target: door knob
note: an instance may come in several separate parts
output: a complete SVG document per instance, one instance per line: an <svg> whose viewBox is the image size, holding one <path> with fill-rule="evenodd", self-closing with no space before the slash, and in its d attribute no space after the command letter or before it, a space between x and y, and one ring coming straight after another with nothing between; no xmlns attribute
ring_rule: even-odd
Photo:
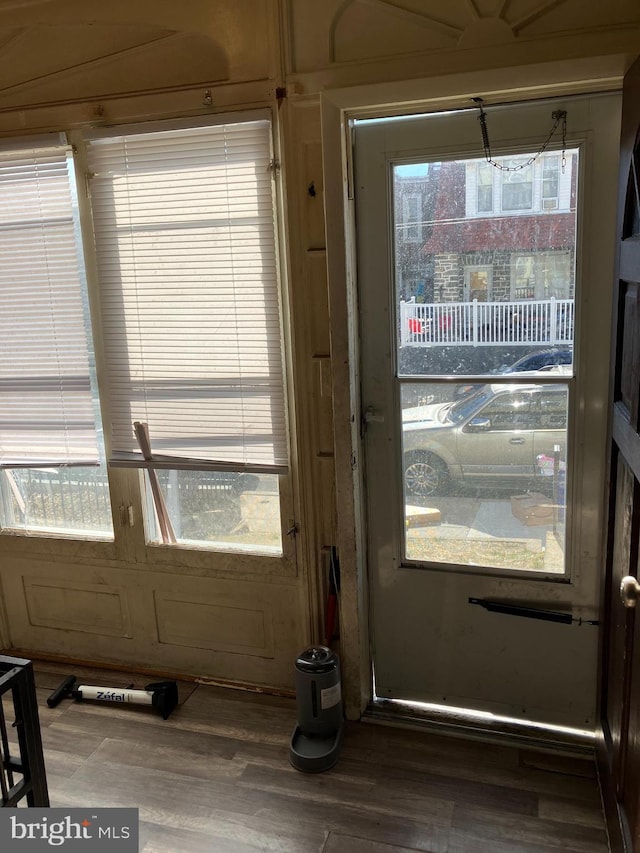
<svg viewBox="0 0 640 853"><path fill-rule="evenodd" d="M627 608L635 608L639 596L640 598L640 584L633 576L627 576L622 579L620 586L620 595L623 605Z"/></svg>

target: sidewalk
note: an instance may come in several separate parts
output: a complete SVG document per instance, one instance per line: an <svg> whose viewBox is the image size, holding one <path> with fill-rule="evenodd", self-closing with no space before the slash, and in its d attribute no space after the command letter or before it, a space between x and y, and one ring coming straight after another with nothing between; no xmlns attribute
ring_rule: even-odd
<svg viewBox="0 0 640 853"><path fill-rule="evenodd" d="M420 549L420 543L442 543L441 551L446 552L446 543L468 543L470 551L474 548L490 553L491 542L497 545L502 543L517 545L533 555L543 555L542 565L531 565L530 570L558 573L564 571L564 553L553 532L552 525L527 526L512 514L510 499L481 499L473 497L441 497L430 499L430 506L440 511L441 519L440 523L409 527L407 531L408 555L412 554L411 543ZM531 562L540 563L539 559Z"/></svg>

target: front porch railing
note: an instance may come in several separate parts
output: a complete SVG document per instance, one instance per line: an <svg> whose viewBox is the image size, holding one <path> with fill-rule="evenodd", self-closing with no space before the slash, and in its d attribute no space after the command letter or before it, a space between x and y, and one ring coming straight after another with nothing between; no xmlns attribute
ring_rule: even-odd
<svg viewBox="0 0 640 853"><path fill-rule="evenodd" d="M548 345L571 344L573 340L574 322L574 299L547 299L507 302L482 302L436 303L418 303L413 300L400 302L400 345L425 347L447 345L482 346L507 345Z"/></svg>

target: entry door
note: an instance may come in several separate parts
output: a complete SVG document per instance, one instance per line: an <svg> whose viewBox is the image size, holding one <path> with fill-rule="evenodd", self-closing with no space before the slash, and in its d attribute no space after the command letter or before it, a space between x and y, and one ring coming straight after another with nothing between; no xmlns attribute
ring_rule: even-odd
<svg viewBox="0 0 640 853"><path fill-rule="evenodd" d="M613 842L619 842L624 834L628 850L640 850L640 625L634 605L635 582L629 579L640 577L638 566L640 518L640 434L639 411L640 379L640 60L632 68L625 79L620 174L619 210L620 237L619 250L619 279L614 301L617 320L614 350L616 357L613 372L610 498L610 538L606 573L608 616L604 661L604 689L603 725L607 755L602 768L604 787L609 793L608 802ZM627 576L627 596L621 596L621 580ZM619 850L618 843L612 843L612 849Z"/></svg>
<svg viewBox="0 0 640 853"><path fill-rule="evenodd" d="M609 316L615 225L615 179L618 155L619 97L612 95L486 108L490 152L484 150L477 110L355 123L355 157L359 292L373 664L377 697L430 703L582 728L594 725L596 704L598 573L602 542ZM516 282L525 255L540 269L559 252L568 258L558 299L556 288L540 296ZM559 168L555 207L544 205L545 158L553 156ZM480 266L491 276L486 301L470 299L469 273ZM542 370L510 373L510 365L533 352L546 354ZM405 221L404 193L421 197L420 223ZM410 288L417 269L427 286L417 293ZM572 365L556 365L568 351L573 353Z"/></svg>
<svg viewBox="0 0 640 853"><path fill-rule="evenodd" d="M485 302L489 299L491 284L492 268L490 267L469 267L465 272L465 296L471 303L474 299L480 302Z"/></svg>

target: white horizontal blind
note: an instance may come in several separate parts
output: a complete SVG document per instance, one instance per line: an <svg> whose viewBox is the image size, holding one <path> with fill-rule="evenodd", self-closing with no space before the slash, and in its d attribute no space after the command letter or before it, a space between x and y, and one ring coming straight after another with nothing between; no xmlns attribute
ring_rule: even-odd
<svg viewBox="0 0 640 853"><path fill-rule="evenodd" d="M69 150L62 147L30 150L23 147L19 152L0 153L0 468L98 464L98 456L85 324L84 285L82 254L74 224Z"/></svg>
<svg viewBox="0 0 640 853"><path fill-rule="evenodd" d="M88 151L107 371L113 464L145 464L134 435L134 422L147 423L154 463L172 467L216 468L230 465L249 470L286 471L287 451L270 154L270 122L268 120L127 135L90 141Z"/></svg>

